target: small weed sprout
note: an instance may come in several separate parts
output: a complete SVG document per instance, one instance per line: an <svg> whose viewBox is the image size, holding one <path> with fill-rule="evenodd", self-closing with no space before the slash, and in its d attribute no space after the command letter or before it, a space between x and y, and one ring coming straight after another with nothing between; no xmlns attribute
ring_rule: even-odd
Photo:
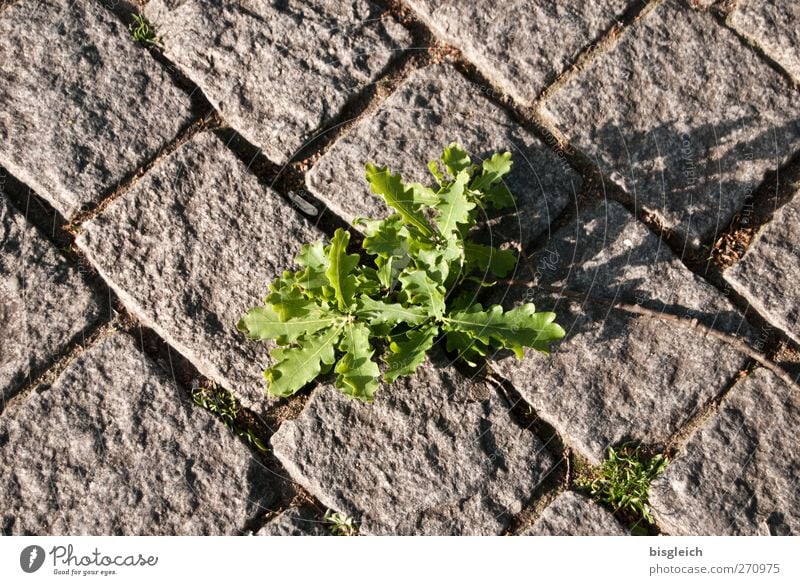
<svg viewBox="0 0 800 585"><path fill-rule="evenodd" d="M160 40L156 35L155 29L150 24L142 14L133 14L133 21L129 26L129 30L134 40L146 46L157 46L160 44Z"/></svg>
<svg viewBox="0 0 800 585"><path fill-rule="evenodd" d="M575 481L577 486L588 491L591 496L610 505L616 510L623 510L647 521L652 524L654 520L648 502L649 487L653 479L665 470L669 460L661 454L647 458L639 447L624 445L617 450L609 448L607 457L601 465L589 470Z"/></svg>
<svg viewBox="0 0 800 585"><path fill-rule="evenodd" d="M267 447L250 429L238 424L239 408L234 397L227 391L218 387L212 383L210 387L199 386L192 390L192 398L194 403L208 411L221 420L225 426L242 439L251 447L262 452L267 451Z"/></svg>
<svg viewBox="0 0 800 585"><path fill-rule="evenodd" d="M325 513L324 520L327 523L330 533L335 536L352 536L356 535L357 531L355 527L353 518L346 514L328 509Z"/></svg>

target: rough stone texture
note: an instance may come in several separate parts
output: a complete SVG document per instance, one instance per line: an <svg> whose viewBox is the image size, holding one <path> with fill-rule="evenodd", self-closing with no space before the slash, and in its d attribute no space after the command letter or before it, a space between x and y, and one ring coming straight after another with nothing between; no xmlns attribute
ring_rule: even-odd
<svg viewBox="0 0 800 585"><path fill-rule="evenodd" d="M529 351L521 363L511 356L494 363L497 370L514 384L527 402L593 463L599 463L609 445L632 439L648 443L664 442L687 422L693 412L720 392L748 360L721 341L704 335L701 331L610 308L596 298L613 299L683 317L690 317L732 333L751 334L749 327L726 298L683 266L657 237L647 230L618 204L609 202L587 211L554 235L547 248L532 257L533 282L579 292L578 297L555 294L547 295L536 287L526 293L539 310L553 310L567 334L549 356ZM509 290L504 304L511 305L522 294L517 287Z"/></svg>
<svg viewBox="0 0 800 585"><path fill-rule="evenodd" d="M255 536L329 536L330 534L323 523L318 522L307 510L296 507L292 507L284 511L271 520L260 529Z"/></svg>
<svg viewBox="0 0 800 585"><path fill-rule="evenodd" d="M0 193L0 403L30 377L36 376L55 359L62 350L96 320L100 311L98 303L82 275L70 267L65 260L37 230L26 223L25 218L9 203L4 194Z"/></svg>
<svg viewBox="0 0 800 585"><path fill-rule="evenodd" d="M284 423L271 440L274 451L293 479L307 488L326 506L353 515L362 534L489 534L502 532L510 514L517 513L556 462L535 435L511 422L507 404L482 383L469 381L449 367L422 366L413 378L404 378L380 389L373 405L366 405L345 396L329 385L317 389L299 418Z"/></svg>
<svg viewBox="0 0 800 585"><path fill-rule="evenodd" d="M242 528L247 520L273 500L267 486L267 472L240 441L211 415L193 405L167 375L138 351L131 338L118 333L88 350L67 367L51 387L34 393L0 416L0 501L4 502L0 516L5 532L14 534L127 535L160 534L231 534Z"/></svg>
<svg viewBox="0 0 800 585"><path fill-rule="evenodd" d="M481 89L468 81L449 65L436 65L417 71L374 113L364 118L320 159L307 176L308 187L336 212L349 221L358 216L384 217L388 211L383 201L371 193L364 177L364 165L367 161L389 166L392 172L400 172L407 182L433 182L425 163L439 158L444 147L452 141L460 142L476 160L482 160L497 151L510 151L514 156L515 165L508 180L508 186L517 198L518 213L511 213L498 227L505 235L527 242L544 231L580 189L582 181L564 159L560 159L544 144L513 121L505 111L494 105L481 93Z"/></svg>
<svg viewBox="0 0 800 585"><path fill-rule="evenodd" d="M151 158L190 121L190 98L171 84L168 74L144 50L136 45L124 24L99 3L89 0L47 0L43 1L19 0L0 13L0 117L0 162L40 195L46 197L63 215L70 216L86 203L96 202L119 182Z"/></svg>
<svg viewBox="0 0 800 585"><path fill-rule="evenodd" d="M651 485L650 502L657 522L668 533L679 535L796 535L800 534L800 494L797 483L800 472L800 443L797 432L800 421L800 395L766 369L759 369L735 386L722 402L717 413L692 436L683 451Z"/></svg>
<svg viewBox="0 0 800 585"><path fill-rule="evenodd" d="M524 536L592 536L596 535L611 536L623 536L627 534L626 530L620 525L610 512L584 497L573 492L564 492L553 501L530 528L520 534Z"/></svg>
<svg viewBox="0 0 800 585"><path fill-rule="evenodd" d="M466 58L476 65L486 77L492 80L515 99L523 103L530 103L550 84L573 63L580 52L589 46L611 27L629 6L637 4L637 0L600 0L596 1L570 0L555 2L548 0L513 0L498 4L489 0L478 0L474 2L442 2L435 0L408 0L420 18L442 38L462 50Z"/></svg>
<svg viewBox="0 0 800 585"><path fill-rule="evenodd" d="M339 2L335 0L221 2L217 0L153 0L146 5L145 14L157 25L168 58L180 66L201 89L226 120L251 142L262 148L270 159L279 163L285 162L321 128L335 119L347 102L379 77L386 66L411 39L406 30L366 0Z"/></svg>
<svg viewBox="0 0 800 585"><path fill-rule="evenodd" d="M797 285L800 280L800 193L795 195L793 200L780 209L762 231L739 262L725 272L725 279L758 311L800 344L800 290Z"/></svg>
<svg viewBox="0 0 800 585"><path fill-rule="evenodd" d="M621 205L611 200L606 200L580 212L572 222L558 231L547 243L545 247L530 256L529 270L534 272L534 281L537 286L555 288L559 291L576 291L592 296L639 304L650 309L674 314L681 317L696 318L707 325L719 328L733 334L743 334L750 331L749 326L735 307L709 283L693 273L676 257L665 243L638 221ZM513 293L515 289L508 289L507 294Z"/></svg>
<svg viewBox="0 0 800 585"><path fill-rule="evenodd" d="M557 125L564 130L572 144L597 161L603 171L620 184L645 209L659 214L667 226L685 235L692 247L710 239L717 230L724 228L768 170L775 169L800 148L800 125L796 107L797 95L785 78L770 68L731 31L719 25L711 15L691 9L676 0L668 0L627 29L613 50L597 58L580 74L570 79L546 104Z"/></svg>
<svg viewBox="0 0 800 585"><path fill-rule="evenodd" d="M773 0L766 2L759 0L740 0L728 19L730 25L759 46L771 57L788 71L800 83L800 4L795 0Z"/></svg>
<svg viewBox="0 0 800 585"><path fill-rule="evenodd" d="M268 362L266 345L247 341L235 325L248 309L263 302L269 282L291 266L301 244L324 237L275 193L260 183L215 135L202 132L164 160L102 214L84 225L85 232L76 241L131 312L161 335L207 375L233 391L246 407L260 411L268 404L261 372Z"/></svg>

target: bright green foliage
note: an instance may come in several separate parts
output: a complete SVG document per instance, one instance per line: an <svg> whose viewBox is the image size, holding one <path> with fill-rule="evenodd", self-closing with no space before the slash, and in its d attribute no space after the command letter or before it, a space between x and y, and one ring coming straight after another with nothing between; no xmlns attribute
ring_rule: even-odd
<svg viewBox="0 0 800 585"><path fill-rule="evenodd" d="M648 500L649 487L653 479L665 470L669 459L659 454L648 458L642 453L641 449L626 445L617 450L609 447L607 457L601 465L576 480L576 485L589 491L592 496L611 505L616 510L624 510L632 514L637 518L642 518L648 522L654 523Z"/></svg>
<svg viewBox="0 0 800 585"><path fill-rule="evenodd" d="M529 302L506 312L498 304L485 309L475 301L476 288L494 284L494 278L507 276L516 266L516 253L469 241L470 230L475 227L479 211L489 205L501 209L515 203L503 182L512 165L510 153L495 154L479 167L459 145L450 144L439 160L428 164L436 185L405 184L399 175L367 163L365 175L372 192L383 199L395 212L382 220L366 219L356 220L364 228L363 254L347 253L351 233L338 229L330 243L316 242L303 245L296 259L299 271L285 273L271 284L265 305L251 309L237 325L253 340L275 340L279 346L270 353L275 363L265 373L271 395L290 396L321 374L336 373L336 386L347 395L371 402L382 378L388 382L413 373L441 335L449 349L471 364L495 351L506 348L521 358L526 346L546 353L550 343L563 337L565 331L554 322L554 313L537 313ZM376 357L376 349L385 366L383 376Z"/></svg>
<svg viewBox="0 0 800 585"><path fill-rule="evenodd" d="M329 509L325 511L324 520L328 527L330 533L334 536L355 536L357 532L353 518L345 513L337 512Z"/></svg>
<svg viewBox="0 0 800 585"><path fill-rule="evenodd" d="M129 30L134 40L144 45L159 45L159 39L156 35L155 29L148 22L143 15L139 14L132 15L133 20L129 25Z"/></svg>

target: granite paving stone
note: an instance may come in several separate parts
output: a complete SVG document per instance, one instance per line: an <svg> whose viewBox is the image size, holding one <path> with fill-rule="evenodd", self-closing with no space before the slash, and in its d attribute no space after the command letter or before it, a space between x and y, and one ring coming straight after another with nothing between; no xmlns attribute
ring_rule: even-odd
<svg viewBox="0 0 800 585"><path fill-rule="evenodd" d="M788 334L791 338L800 344L800 292L797 285L800 280L800 192L791 201L781 208L765 226L740 261L725 272L725 278L748 302L774 325Z"/></svg>
<svg viewBox="0 0 800 585"><path fill-rule="evenodd" d="M18 535L68 535L234 534L273 501L266 471L243 444L219 421L193 404L160 368L139 352L132 338L124 334L112 334L74 360L48 389L35 391L0 417L0 501L4 502L0 514L5 532Z"/></svg>
<svg viewBox="0 0 800 585"><path fill-rule="evenodd" d="M613 516L610 512L585 497L574 492L567 491L559 495L545 510L532 526L520 534L524 536L623 536L628 533Z"/></svg>
<svg viewBox="0 0 800 585"><path fill-rule="evenodd" d="M736 4L735 9L728 17L728 23L734 28L761 48L771 57L788 71L793 78L800 83L800 4L795 0L772 0L768 2L757 0L741 0Z"/></svg>
<svg viewBox="0 0 800 585"><path fill-rule="evenodd" d="M597 299L635 304L651 310L697 321L747 339L753 332L730 302L717 290L689 271L662 242L617 203L607 202L590 209L556 233L546 248L531 257L529 273L521 277L537 284L523 292L517 286L508 290L503 304L510 306L523 298L534 302L539 310L555 311L567 334L550 355L529 351L520 364L515 358L499 355L494 367L517 388L523 398L571 444L596 465L603 459L607 447L630 439L650 444L665 442L689 420L693 412L721 392L748 360L728 345L696 329L612 308ZM574 297L562 291L577 293Z"/></svg>
<svg viewBox="0 0 800 585"><path fill-rule="evenodd" d="M530 103L563 72L571 66L580 52L591 45L607 31L628 8L641 3L636 0L602 0L590 2L571 0L556 2L545 0L512 0L498 4L489 0L478 0L471 2L441 2L434 0L408 0L418 17L442 39L460 49L466 58L477 66L484 75L521 103Z"/></svg>
<svg viewBox="0 0 800 585"><path fill-rule="evenodd" d="M407 31L375 5L365 0L339 2L335 0L222 2L218 0L153 0L146 5L145 14L156 26L168 58L179 66L201 89L221 115L246 138L264 151L273 162L284 163L323 127L335 120L345 105L367 86L375 82L387 66L411 41Z"/></svg>
<svg viewBox="0 0 800 585"><path fill-rule="evenodd" d="M0 301L0 404L25 382L37 376L65 350L72 340L76 339L96 321L100 313L100 306L84 275L70 265L54 246L43 237L8 200L5 194L0 191Z"/></svg>
<svg viewBox="0 0 800 585"><path fill-rule="evenodd" d="M70 217L85 204L95 203L138 168L151 159L191 121L190 97L173 85L165 70L142 48L136 45L125 25L100 3L90 0L18 0L0 13L0 113L0 164L46 199L65 216Z"/></svg>
<svg viewBox="0 0 800 585"><path fill-rule="evenodd" d="M294 480L304 486L326 506L354 516L361 534L494 534L502 532L512 516L530 499L537 485L552 471L556 461L533 432L516 425L510 418L508 404L484 383L464 378L439 358L434 365L422 365L415 375L381 387L373 404L363 404L326 385L316 390L299 418L285 422L270 440L275 453Z"/></svg>
<svg viewBox="0 0 800 585"><path fill-rule="evenodd" d="M368 161L401 173L407 182L433 182L426 165L429 160L438 160L445 146L454 141L462 144L477 162L499 151L511 151L515 164L506 184L517 198L517 206L498 227L503 234L526 243L547 230L550 224L573 199L582 185L580 176L540 140L522 128L502 109L491 102L479 87L468 81L450 65L434 65L414 72L374 113L364 117L317 162L307 176L308 188L334 211L350 222L357 216L384 217L389 212L383 201L371 193L365 178L364 165Z"/></svg>
<svg viewBox="0 0 800 585"><path fill-rule="evenodd" d="M546 103L546 113L566 135L572 144L591 158L644 209L654 213L692 247L710 241L715 233L724 228L763 180L765 172L776 169L800 149L800 119L797 114L797 95L787 79L771 68L759 55L708 13L692 9L678 0L666 0L623 33L614 49L594 59L584 71L569 79Z"/></svg>
<svg viewBox="0 0 800 585"><path fill-rule="evenodd" d="M260 183L214 133L200 133L156 166L129 191L84 226L77 242L130 311L188 358L203 374L231 389L244 406L261 413L268 403L262 372L268 363L267 345L247 341L235 325L250 307L263 303L269 281L293 266L294 258L303 243L322 239L324 235L310 224L275 192Z"/></svg>
<svg viewBox="0 0 800 585"><path fill-rule="evenodd" d="M671 535L800 535L800 491L796 482L800 474L800 442L797 431L800 420L800 396L795 388L791 388L772 373L762 367L738 383L723 400L714 416L696 432L663 474L652 483L650 501L657 523Z"/></svg>

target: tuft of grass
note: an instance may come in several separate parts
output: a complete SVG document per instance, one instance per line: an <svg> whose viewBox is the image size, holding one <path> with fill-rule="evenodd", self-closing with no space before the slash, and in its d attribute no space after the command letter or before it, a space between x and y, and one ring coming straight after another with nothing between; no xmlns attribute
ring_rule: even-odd
<svg viewBox="0 0 800 585"><path fill-rule="evenodd" d="M156 32L153 26L147 21L143 15L139 14L135 14L132 16L133 20L129 26L129 30L134 40L146 46L158 46L161 40L156 36Z"/></svg>
<svg viewBox="0 0 800 585"><path fill-rule="evenodd" d="M607 503L616 511L621 510L629 513L652 524L654 521L648 500L650 485L654 478L664 471L668 463L668 459L660 454L648 458L641 448L623 444L618 450L610 447L605 461L599 466L588 470L574 482L578 487L584 489L594 498Z"/></svg>
<svg viewBox="0 0 800 585"><path fill-rule="evenodd" d="M325 513L324 520L328 524L328 529L333 536L355 536L357 532L355 527L353 518L346 514L328 509Z"/></svg>
<svg viewBox="0 0 800 585"><path fill-rule="evenodd" d="M208 411L221 420L225 426L246 442L249 446L262 452L267 452L267 447L252 431L239 423L239 406L231 393L218 387L213 383L208 387L201 386L192 389L192 398L194 403Z"/></svg>

